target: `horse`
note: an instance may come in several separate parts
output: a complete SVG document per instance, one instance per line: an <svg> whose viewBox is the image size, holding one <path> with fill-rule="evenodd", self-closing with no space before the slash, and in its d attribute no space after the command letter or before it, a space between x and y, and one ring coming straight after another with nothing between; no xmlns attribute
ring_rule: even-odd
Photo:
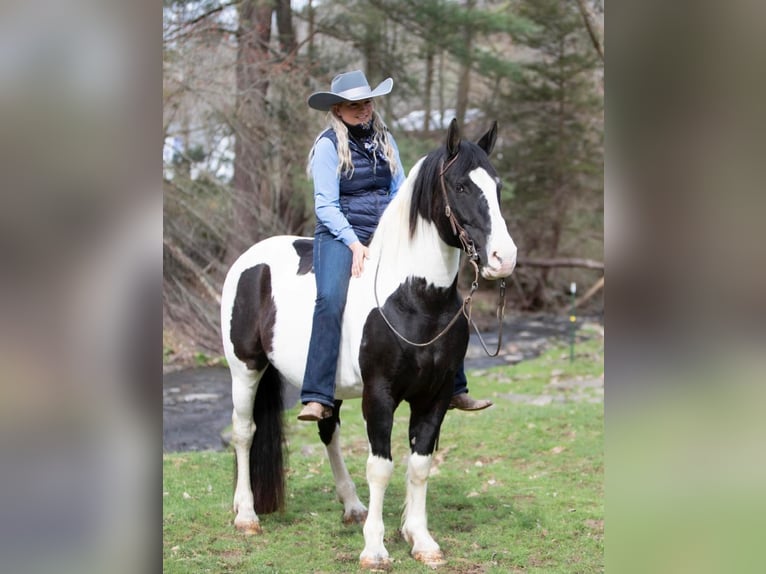
<svg viewBox="0 0 766 574"><path fill-rule="evenodd" d="M343 523L363 523L364 548L359 557L362 569L388 568L392 562L384 545L383 500L393 469L391 442L394 412L403 400L410 406L407 484L401 531L415 559L433 567L447 562L427 527L426 492L432 457L451 397L455 374L468 346L468 320L457 286L462 251L466 251L484 278L494 280L509 276L516 264L516 249L500 210L500 178L488 159L496 140L497 122L475 143L462 138L455 119L447 129L445 144L418 161L384 212L370 243L370 258L360 278L351 278L343 320L333 415L316 423L330 462L338 497L344 506ZM295 236L273 236L253 245L236 260L227 274L222 291L221 318L223 344L232 379L232 440L236 462L236 484L233 503L235 529L246 534L262 533L259 515L283 509L285 488L283 462L283 384L301 388L307 358L316 289L312 269L312 239ZM342 456L340 445L340 411L343 400L361 397L369 446L366 474L369 487L369 512L359 498Z"/></svg>

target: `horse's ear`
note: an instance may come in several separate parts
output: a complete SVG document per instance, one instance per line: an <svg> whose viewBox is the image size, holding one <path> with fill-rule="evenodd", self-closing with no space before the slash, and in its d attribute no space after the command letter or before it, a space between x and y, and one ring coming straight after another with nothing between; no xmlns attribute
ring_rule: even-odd
<svg viewBox="0 0 766 574"><path fill-rule="evenodd" d="M450 159L458 153L460 138L460 132L456 118L453 118L449 126L447 134L446 143L447 154Z"/></svg>
<svg viewBox="0 0 766 574"><path fill-rule="evenodd" d="M494 147L496 141L497 131L497 121L493 121L491 128L478 140L477 145L484 150L487 155L490 155Z"/></svg>

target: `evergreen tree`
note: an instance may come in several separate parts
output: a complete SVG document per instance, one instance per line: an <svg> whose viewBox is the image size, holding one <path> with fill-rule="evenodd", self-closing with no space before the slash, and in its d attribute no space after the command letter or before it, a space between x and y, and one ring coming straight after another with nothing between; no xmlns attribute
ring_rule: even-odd
<svg viewBox="0 0 766 574"><path fill-rule="evenodd" d="M497 162L498 168L509 175L514 187L512 226L521 230L520 247L525 256L553 258L564 255L601 256L603 232L586 245L580 232L585 228L603 230L603 98L600 93L602 65L591 44L576 3L556 0L521 0L518 13L535 26L516 37L516 41L524 46L522 71L505 84L505 92L498 98L496 113L504 124L511 126L513 143ZM550 302L550 293L545 292L552 270L546 268L522 274L527 283L528 305L536 308ZM588 248L599 253L583 253Z"/></svg>

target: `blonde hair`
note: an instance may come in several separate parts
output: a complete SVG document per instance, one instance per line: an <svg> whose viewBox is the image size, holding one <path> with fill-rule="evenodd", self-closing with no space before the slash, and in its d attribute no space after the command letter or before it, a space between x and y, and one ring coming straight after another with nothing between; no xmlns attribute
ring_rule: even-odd
<svg viewBox="0 0 766 574"><path fill-rule="evenodd" d="M353 176L354 168L350 152L348 130L345 124L331 109L327 115L327 128L333 129L336 135L337 143L337 151L339 159L337 170L338 176L342 173L349 178ZM396 174L399 168L399 164L396 160L396 153L389 134L388 129L379 114L373 109L372 118L372 138L374 150L381 150L387 161L392 174ZM315 141L308 155L307 167L306 172L309 178L312 178L311 167L317 143L321 137L321 133ZM376 162L378 156L374 155Z"/></svg>

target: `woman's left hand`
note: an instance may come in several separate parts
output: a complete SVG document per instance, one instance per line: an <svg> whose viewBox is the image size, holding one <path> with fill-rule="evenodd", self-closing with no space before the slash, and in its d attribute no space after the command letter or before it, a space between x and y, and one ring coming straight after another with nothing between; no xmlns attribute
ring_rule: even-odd
<svg viewBox="0 0 766 574"><path fill-rule="evenodd" d="M353 277L357 278L361 276L364 266L364 260L369 258L369 252L368 247L364 246L360 241L356 241L349 245L353 256L351 273Z"/></svg>

